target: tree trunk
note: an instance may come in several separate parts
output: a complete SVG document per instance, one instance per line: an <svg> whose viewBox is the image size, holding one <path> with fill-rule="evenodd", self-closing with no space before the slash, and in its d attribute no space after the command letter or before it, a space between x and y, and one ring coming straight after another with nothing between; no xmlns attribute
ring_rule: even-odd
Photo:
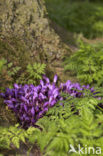
<svg viewBox="0 0 103 156"><path fill-rule="evenodd" d="M0 0L0 31L3 37L12 36L18 38L23 41L28 48L30 52L30 56L33 61L38 61L42 63L46 63L50 70L55 71L61 78L62 70L62 59L64 55L67 51L67 47L62 43L59 37L49 25L49 21L47 17L47 13L44 2L43 0Z"/></svg>

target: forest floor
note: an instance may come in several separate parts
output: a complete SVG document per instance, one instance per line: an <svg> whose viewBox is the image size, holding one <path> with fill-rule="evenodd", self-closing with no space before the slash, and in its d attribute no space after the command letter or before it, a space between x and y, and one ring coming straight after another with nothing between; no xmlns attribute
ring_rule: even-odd
<svg viewBox="0 0 103 156"><path fill-rule="evenodd" d="M59 36L63 43L64 43L69 46L70 50L70 55L71 55L78 50L78 40L80 39L85 42L90 44L94 44L103 43L103 39L102 37L98 37L94 39L88 39L82 36L84 35L80 34L77 34L69 31L64 28L53 21L52 22L51 20L50 25L55 31ZM17 154L17 156L26 156L27 152L27 147L23 145L22 147L22 144L19 150L15 150L15 149L11 151L12 150L7 150L3 151L4 156L13 156ZM41 156L41 154L38 148L39 147L33 147L33 148L29 154L29 156ZM76 82L77 80L78 79L74 76L75 77L68 77L70 78L72 79L72 81ZM4 111L4 115L7 119L9 115L9 113L7 117L5 116L8 114L5 114L5 110L2 111L2 112ZM58 72L61 72L59 73L64 72L59 68L58 68ZM69 78L67 77L64 79L68 79Z"/></svg>

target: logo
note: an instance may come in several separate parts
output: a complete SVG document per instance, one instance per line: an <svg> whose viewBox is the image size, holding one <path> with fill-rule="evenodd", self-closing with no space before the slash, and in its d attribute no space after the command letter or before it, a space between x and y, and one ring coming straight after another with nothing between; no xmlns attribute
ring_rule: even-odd
<svg viewBox="0 0 103 156"><path fill-rule="evenodd" d="M69 153L83 154L95 154L99 155L103 152L101 152L101 148L99 147L88 147L86 144L85 147L81 147L80 143L79 145L78 143L78 147L76 150L74 146L70 144L70 148Z"/></svg>

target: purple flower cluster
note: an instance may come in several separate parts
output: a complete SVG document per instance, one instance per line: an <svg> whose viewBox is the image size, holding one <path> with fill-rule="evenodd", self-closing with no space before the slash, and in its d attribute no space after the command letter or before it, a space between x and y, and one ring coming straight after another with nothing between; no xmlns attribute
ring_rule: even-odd
<svg viewBox="0 0 103 156"><path fill-rule="evenodd" d="M70 94L72 96L76 97L80 97L84 94L83 91L85 89L90 90L90 92L94 92L94 87L92 88L91 89L89 85L84 85L82 86L81 87L79 83L73 83L69 80L65 83L61 83L60 86L61 91L65 93Z"/></svg>
<svg viewBox="0 0 103 156"><path fill-rule="evenodd" d="M57 75L55 75L54 78L53 82L51 85L49 78L48 78L45 76L43 76L43 80L40 80L40 84L37 86L32 85L27 85L21 86L23 85L14 84L14 88L12 89L7 88L5 93L1 93L0 95L5 99L4 102L5 103L6 103L9 108L15 112L17 118L22 126L22 127L27 128L30 126L34 126L37 120L42 117L47 112L49 108L54 106L59 100L63 100L63 97L61 97L61 92L64 92L70 94L71 96L80 97L82 93L80 91L79 93L79 89L81 91L85 88L89 89L89 86L87 86L79 87L81 86L77 83L70 83L72 82L68 80L66 83L61 83L59 87L56 86L57 79ZM91 90L92 91L93 91L92 87Z"/></svg>

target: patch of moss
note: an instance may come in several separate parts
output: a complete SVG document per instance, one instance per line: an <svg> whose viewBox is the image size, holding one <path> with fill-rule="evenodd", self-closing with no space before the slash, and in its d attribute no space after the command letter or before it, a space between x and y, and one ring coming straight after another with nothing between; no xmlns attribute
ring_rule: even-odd
<svg viewBox="0 0 103 156"><path fill-rule="evenodd" d="M12 37L14 36L8 37L0 36L0 58L5 58L8 62L12 62L14 65L23 67L24 69L25 65L27 65L28 62L31 62L30 57L30 52L28 48L23 41L18 38Z"/></svg>

